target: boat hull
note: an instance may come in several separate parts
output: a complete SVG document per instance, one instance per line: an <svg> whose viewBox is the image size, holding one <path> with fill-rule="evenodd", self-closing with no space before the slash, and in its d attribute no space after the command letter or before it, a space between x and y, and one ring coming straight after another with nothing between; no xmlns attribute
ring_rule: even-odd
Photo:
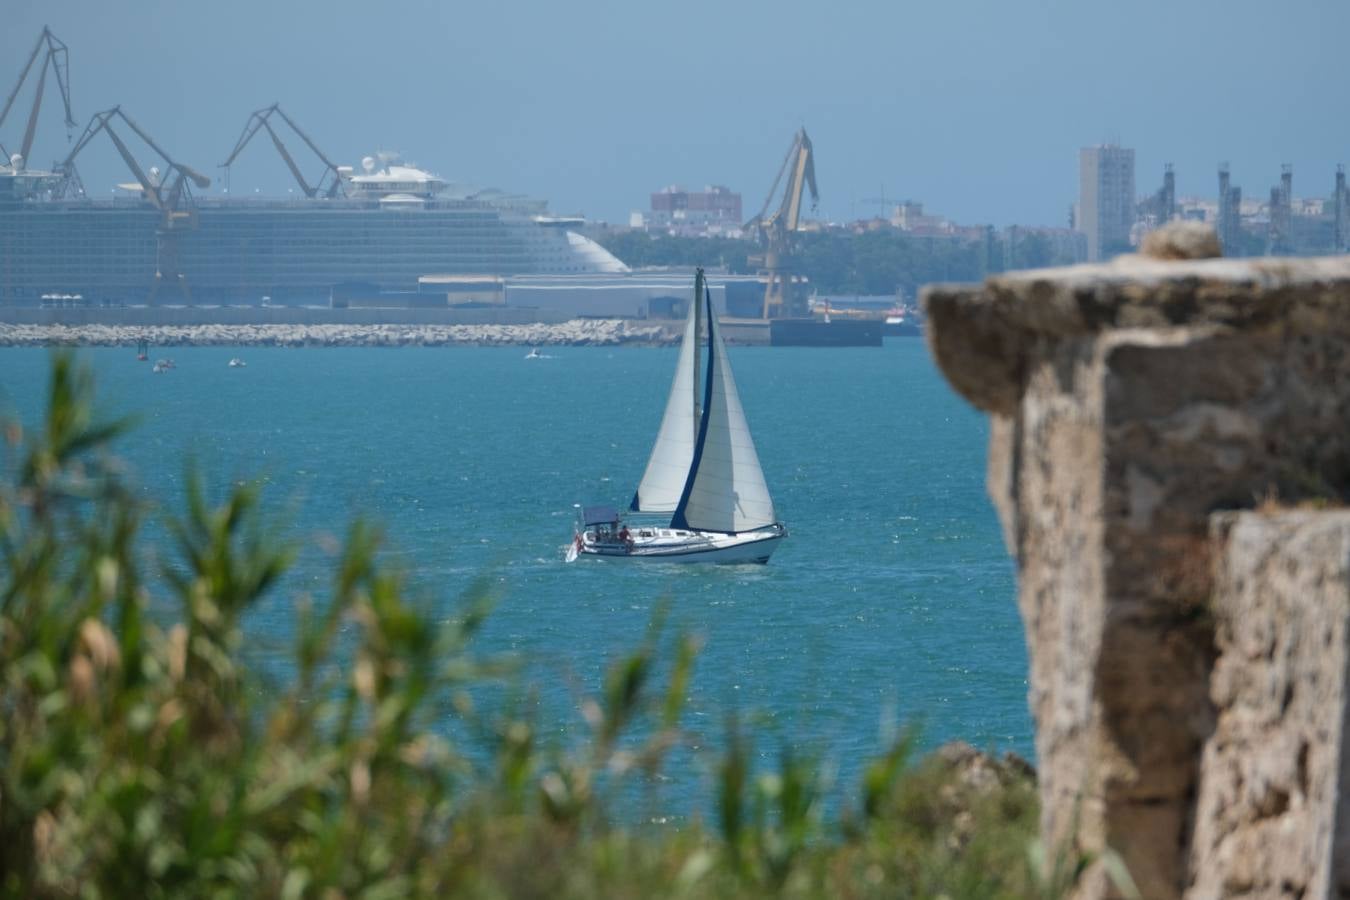
<svg viewBox="0 0 1350 900"><path fill-rule="evenodd" d="M775 346L882 346L882 325L879 320L865 319L849 319L837 317L833 320L809 319L775 319L770 321L770 345Z"/></svg>
<svg viewBox="0 0 1350 900"><path fill-rule="evenodd" d="M646 540L638 538L629 543L602 542L590 540L588 535L579 539L578 555L603 558L681 563L745 564L763 564L767 562L785 535L784 529L776 528L736 534L708 532L691 532L687 538Z"/></svg>

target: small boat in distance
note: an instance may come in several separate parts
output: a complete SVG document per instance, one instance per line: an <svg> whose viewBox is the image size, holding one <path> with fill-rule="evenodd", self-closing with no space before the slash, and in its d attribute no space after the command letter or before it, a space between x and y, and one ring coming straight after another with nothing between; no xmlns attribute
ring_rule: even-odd
<svg viewBox="0 0 1350 900"><path fill-rule="evenodd" d="M234 368L245 367L246 363L241 358L235 357L229 360L228 365L229 367Z"/></svg>
<svg viewBox="0 0 1350 900"><path fill-rule="evenodd" d="M766 563L787 531L778 521L742 409L702 268L696 271L695 286L674 379L664 415L645 473L625 514L605 505L582 508L567 559L587 556L679 562ZM700 371L700 344L706 334L706 373Z"/></svg>
<svg viewBox="0 0 1350 900"><path fill-rule="evenodd" d="M144 339L140 339L138 342L137 355L137 361L148 361L148 341Z"/></svg>

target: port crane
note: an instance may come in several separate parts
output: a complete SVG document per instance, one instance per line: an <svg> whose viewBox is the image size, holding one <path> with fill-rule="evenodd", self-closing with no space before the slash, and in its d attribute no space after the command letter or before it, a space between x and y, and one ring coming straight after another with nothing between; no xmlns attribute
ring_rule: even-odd
<svg viewBox="0 0 1350 900"><path fill-rule="evenodd" d="M251 114L233 150L227 159L220 167L226 169L226 183L228 184L229 167L259 130L265 130L303 192L310 199L320 196L330 199L345 195L344 182L338 167L324 154L314 142L280 107L278 102L268 107L255 111ZM306 180L295 160L269 121L274 115L279 117L309 148L325 165L324 171L313 186Z"/></svg>
<svg viewBox="0 0 1350 900"><path fill-rule="evenodd" d="M0 128L4 122L40 56L42 56L33 104L17 154L17 161L0 142L0 167L8 163L17 171L29 160L46 83L48 72L54 73L64 103L65 121L68 131L76 126L71 109L68 68L68 51L66 45L53 35L45 25L20 75L19 79L0 112ZM42 55L45 46L46 54Z"/></svg>
<svg viewBox="0 0 1350 900"><path fill-rule="evenodd" d="M767 277L762 313L764 318L805 314L805 304L792 280L793 235L797 232L805 190L809 189L813 212L818 202L812 144L803 127L795 135L761 210L744 226L744 230L756 234L764 248L762 271ZM777 208L769 212L777 191L786 174L787 178L781 200Z"/></svg>
<svg viewBox="0 0 1350 900"><path fill-rule="evenodd" d="M60 183L59 176L51 172L36 170L28 167L49 71L54 74L63 100L68 141L75 122L72 116L68 72L68 51L65 44L57 39L45 25L15 85L0 111L0 128L8 116L25 84L36 67L37 79L34 98L18 152L12 153L0 142L0 200L11 202L41 191L50 191Z"/></svg>
<svg viewBox="0 0 1350 900"><path fill-rule="evenodd" d="M180 235L197 227L197 212L191 190L192 185L204 190L211 184L210 178L169 156L144 129L122 111L120 105L95 114L65 160L58 167L67 185L62 194L70 195L70 186L80 186L80 180L74 164L77 156L101 132L107 134L138 184L143 198L161 214L157 230L157 269L149 300L152 305L166 285L181 292L187 301L192 301L186 278L180 271L178 245ZM142 166L114 126L115 121L134 133L162 159L165 168L153 166L147 170Z"/></svg>

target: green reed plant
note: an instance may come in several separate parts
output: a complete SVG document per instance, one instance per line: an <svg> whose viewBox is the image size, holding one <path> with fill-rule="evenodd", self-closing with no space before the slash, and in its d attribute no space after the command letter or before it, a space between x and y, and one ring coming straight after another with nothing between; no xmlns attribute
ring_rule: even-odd
<svg viewBox="0 0 1350 900"><path fill-rule="evenodd" d="M135 495L110 447L129 425L96 417L92 379L69 355L56 355L44 423L29 434L13 422L5 428L0 491L0 897L769 897L1018 897L1042 887L1027 853L1037 814L1031 779L1004 775L994 788L975 786L938 759L915 761L912 731L867 766L856 799L845 796L836 823L824 814L830 783L822 756L785 746L765 772L754 765L755 735L733 721L711 767L710 801L684 797L693 815L672 825L639 821L633 814L633 785L652 791L672 752L693 743L682 714L699 648L694 637L668 634L661 611L636 648L610 665L597 697L582 700L574 745L541 739L557 732L515 694L482 709L483 686L518 684L505 661L479 656L473 641L493 601L486 581L469 587L450 622L438 625L420 611L403 574L382 562L380 532L357 522L341 541L324 603L297 602L292 680L271 688L246 664L242 620L280 583L298 546L266 519L257 485L239 485L213 507L198 479L190 480L184 513L166 522L174 556L161 572L145 572L142 524L154 513ZM481 737L486 753L463 744Z"/></svg>

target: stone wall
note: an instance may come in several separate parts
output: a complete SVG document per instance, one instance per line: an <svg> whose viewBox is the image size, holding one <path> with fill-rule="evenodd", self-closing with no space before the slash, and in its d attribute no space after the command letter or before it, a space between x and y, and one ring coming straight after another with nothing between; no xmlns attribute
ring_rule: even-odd
<svg viewBox="0 0 1350 900"><path fill-rule="evenodd" d="M1224 896L1244 881L1225 869L1243 854L1232 849L1263 841L1231 804L1233 764L1236 705L1234 639L1221 625L1232 612L1233 529L1211 528L1214 513L1285 504L1342 502L1350 491L1350 260L1168 260L1128 256L1111 264L1013 274L973 287L935 287L925 292L931 350L951 383L992 418L988 483L1019 573L1019 602L1030 652L1030 703L1035 720L1047 846L1097 855L1106 848L1119 855L1145 898ZM1285 544L1286 531L1263 532L1293 560L1346 592L1346 573L1306 554L1326 543ZM1336 667L1322 645L1304 640L1280 669L1292 681ZM1312 836L1326 821L1335 793L1316 795L1317 810L1298 819L1296 843L1324 862L1331 850ZM1287 627L1291 614L1260 580L1245 582L1249 606L1263 610L1275 632ZM1328 733L1310 730L1308 764L1340 753L1340 717ZM1300 707L1279 709L1271 727L1296 748ZM1079 886L1083 896L1110 896L1114 887L1097 865ZM1230 774L1227 789L1214 780L1220 765ZM1253 896L1283 896L1250 882ZM1327 878L1304 887L1324 892Z"/></svg>

